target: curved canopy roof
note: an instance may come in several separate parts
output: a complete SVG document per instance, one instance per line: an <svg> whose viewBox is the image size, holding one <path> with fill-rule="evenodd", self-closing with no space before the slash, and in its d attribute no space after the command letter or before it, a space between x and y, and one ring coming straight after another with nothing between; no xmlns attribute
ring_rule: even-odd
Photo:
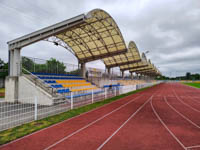
<svg viewBox="0 0 200 150"><path fill-rule="evenodd" d="M110 57L104 58L103 60L107 68L110 68L119 66L126 65L139 62L141 61L140 55L138 49L136 45L133 41L130 41L128 47L128 51L124 54L117 55Z"/></svg>
<svg viewBox="0 0 200 150"><path fill-rule="evenodd" d="M120 70L124 71L127 70L141 68L149 66L148 65L146 57L144 53L142 53L142 57L140 57L140 61L138 62L125 65L120 66ZM140 56L139 54L138 56Z"/></svg>
<svg viewBox="0 0 200 150"><path fill-rule="evenodd" d="M137 72L144 71L151 70L155 67L153 67L153 63L152 65L150 60L150 59L149 59L146 66L145 67L141 66L140 66L133 68L130 69L129 72ZM144 54L143 57L145 56ZM146 57L145 58L146 60Z"/></svg>
<svg viewBox="0 0 200 150"><path fill-rule="evenodd" d="M111 56L118 54L127 52L127 49L124 40L120 31L117 25L114 20L109 14L102 10L98 9L95 9L91 11L84 17L84 22L70 28L64 32L59 33L61 34L54 35L62 41L66 43L72 50L77 58L78 58L79 62L87 62Z"/></svg>

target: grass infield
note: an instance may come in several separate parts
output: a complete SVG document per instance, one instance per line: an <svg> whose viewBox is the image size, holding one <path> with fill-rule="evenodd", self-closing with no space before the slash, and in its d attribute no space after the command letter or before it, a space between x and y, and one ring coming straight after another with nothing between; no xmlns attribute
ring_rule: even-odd
<svg viewBox="0 0 200 150"><path fill-rule="evenodd" d="M182 84L188 85L193 87L200 88L200 83L184 83Z"/></svg>
<svg viewBox="0 0 200 150"><path fill-rule="evenodd" d="M63 121L81 114L89 111L96 108L112 102L113 101L114 101L132 94L134 94L149 88L151 87L146 87L148 88L144 88L134 91L120 95L114 97L101 101L91 104L75 109L69 111L56 115L52 116L39 120L24 124L21 125L10 129L5 130L0 132L0 145L2 145L27 135L42 129L48 127L52 125Z"/></svg>

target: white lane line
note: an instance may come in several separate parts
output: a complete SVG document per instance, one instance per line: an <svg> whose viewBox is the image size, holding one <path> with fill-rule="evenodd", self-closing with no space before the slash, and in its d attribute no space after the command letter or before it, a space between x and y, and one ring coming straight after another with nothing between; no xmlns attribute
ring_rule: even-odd
<svg viewBox="0 0 200 150"><path fill-rule="evenodd" d="M99 150L113 137L113 136L118 133L119 130L127 124L129 120L133 118L145 105L151 100L153 96L151 96L147 101L134 112L121 126L109 137L96 149Z"/></svg>
<svg viewBox="0 0 200 150"><path fill-rule="evenodd" d="M197 112L200 112L200 110L198 110L194 108L188 104L182 101L177 95L174 89L173 91L177 99L182 103L193 110Z"/></svg>
<svg viewBox="0 0 200 150"><path fill-rule="evenodd" d="M171 135L182 147L183 148L186 150L188 149L182 144L184 143L181 143L181 142L172 132L167 126L164 122L160 117L156 111L152 103L152 99L151 101L150 104L151 102L151 107L154 113L161 123L165 128Z"/></svg>
<svg viewBox="0 0 200 150"><path fill-rule="evenodd" d="M119 99L110 103L108 103L104 105L91 110L87 112L85 112L81 114L68 119L57 123L48 127L44 128L40 130L25 136L10 142L6 144L0 146L0 148L4 147L8 145L19 141L29 137L33 135L37 134L46 130L50 128L53 128L54 127L70 121L79 117L83 116L87 114L95 111L110 105L116 103L120 101L123 101L124 99L129 97L130 96L126 96L126 97ZM138 96L134 98L136 98L141 96ZM137 93L136 94L137 96Z"/></svg>
<svg viewBox="0 0 200 150"><path fill-rule="evenodd" d="M198 102L196 103L200 103L200 101L199 100L195 100L198 98L194 97L187 96L187 98L193 99L191 100Z"/></svg>
<svg viewBox="0 0 200 150"><path fill-rule="evenodd" d="M196 127L200 129L200 126L195 123L188 118L178 111L171 105L169 104L167 99L168 98L164 97L164 101L166 102L168 106L181 116L183 118L189 122Z"/></svg>
<svg viewBox="0 0 200 150"><path fill-rule="evenodd" d="M65 137L59 140L53 144L44 149L44 150L48 150L60 143L74 135L87 128L92 125L108 116L122 108L131 103L134 102L134 101L144 95L141 95L128 102L122 105L116 109L115 109L112 111L106 114L92 122L81 128L72 133Z"/></svg>
<svg viewBox="0 0 200 150"><path fill-rule="evenodd" d="M187 149L198 148L200 147L200 145L196 145L192 146L188 146Z"/></svg>

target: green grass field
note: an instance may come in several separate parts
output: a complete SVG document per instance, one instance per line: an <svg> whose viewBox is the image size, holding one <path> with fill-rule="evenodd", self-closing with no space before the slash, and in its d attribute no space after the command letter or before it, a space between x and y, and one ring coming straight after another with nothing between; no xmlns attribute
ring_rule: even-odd
<svg viewBox="0 0 200 150"><path fill-rule="evenodd" d="M198 88L200 88L200 83L183 83L186 85L192 86Z"/></svg>
<svg viewBox="0 0 200 150"><path fill-rule="evenodd" d="M1 95L5 95L5 88L0 88L0 98L4 98L5 97Z"/></svg>
<svg viewBox="0 0 200 150"><path fill-rule="evenodd" d="M132 94L137 93L151 87L146 87L148 88L145 88L134 91L124 94L107 99L103 101L98 102L88 105L75 109L69 111L53 116L49 117L36 121L35 121L18 126L7 130L3 131L0 132L0 145L7 143L16 139L32 133L52 125L68 119L81 114L89 111L98 107L102 106L111 102L127 96Z"/></svg>

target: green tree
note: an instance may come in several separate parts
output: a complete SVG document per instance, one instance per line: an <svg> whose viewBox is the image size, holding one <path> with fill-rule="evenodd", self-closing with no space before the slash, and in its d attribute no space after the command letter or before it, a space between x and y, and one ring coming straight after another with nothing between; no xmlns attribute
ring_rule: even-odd
<svg viewBox="0 0 200 150"><path fill-rule="evenodd" d="M189 80L191 79L191 74L192 73L188 72L186 74L186 79Z"/></svg>
<svg viewBox="0 0 200 150"><path fill-rule="evenodd" d="M8 76L8 63L5 63L0 57L0 78L6 78L4 77Z"/></svg>
<svg viewBox="0 0 200 150"><path fill-rule="evenodd" d="M0 69L3 69L4 64L5 64L3 60L0 58Z"/></svg>
<svg viewBox="0 0 200 150"><path fill-rule="evenodd" d="M66 66L65 67L64 63L60 62L54 58L50 58L52 59L48 60L46 64L48 68L47 68L49 73L54 73L63 74L67 72L65 72Z"/></svg>
<svg viewBox="0 0 200 150"><path fill-rule="evenodd" d="M26 57L22 57L22 67L27 70L31 72L34 72L34 63L32 59L31 61L31 59Z"/></svg>
<svg viewBox="0 0 200 150"><path fill-rule="evenodd" d="M24 57L22 57L22 67L29 71L30 72L48 73L54 73L61 74L65 74L66 67L63 63L59 61L54 58L52 58L49 60L45 61L45 63L41 64L42 63L37 63L30 58Z"/></svg>

